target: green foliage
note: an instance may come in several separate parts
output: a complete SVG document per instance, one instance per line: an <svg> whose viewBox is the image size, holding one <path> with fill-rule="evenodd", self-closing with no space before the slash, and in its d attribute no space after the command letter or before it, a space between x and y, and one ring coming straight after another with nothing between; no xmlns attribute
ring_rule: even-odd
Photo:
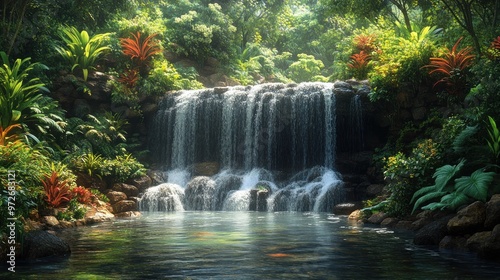
<svg viewBox="0 0 500 280"><path fill-rule="evenodd" d="M498 129L495 121L492 117L488 116L489 124L488 130L488 134L489 138L488 137L487 142L488 146L493 158L493 162L497 161L500 155L500 133L499 129Z"/></svg>
<svg viewBox="0 0 500 280"><path fill-rule="evenodd" d="M40 91L48 91L43 82L38 78L30 78L31 73L36 67L48 68L38 63L30 63L30 58L18 59L11 65L8 57L4 52L0 52L2 63L0 67L0 127L6 128L12 124L18 123L26 127L30 125L40 133L47 134L50 130L62 132L62 111L57 107L57 103L50 98L41 94Z"/></svg>
<svg viewBox="0 0 500 280"><path fill-rule="evenodd" d="M126 148L126 136L125 127L128 122L119 115L108 112L104 113L96 116L88 114L85 120L74 118L69 121L68 130L64 139L64 145L70 152L78 154L80 152L84 153L90 151L108 157L114 156L123 152L122 148Z"/></svg>
<svg viewBox="0 0 500 280"><path fill-rule="evenodd" d="M455 177L465 164L464 159L456 165L447 165L437 168L433 176L435 179L435 184L421 189L413 194L412 201L414 203L413 212L419 208L431 210L441 209L439 210L449 209L454 210L472 200L478 200L486 202L489 194L489 186L492 181L496 173L492 172L485 172L483 168L475 171L469 176L463 176L454 180L454 184L451 184L451 180ZM431 202L437 199L439 202Z"/></svg>
<svg viewBox="0 0 500 280"><path fill-rule="evenodd" d="M103 179L108 179L114 183L117 182L125 182L129 179L144 175L146 170L142 164L134 157L130 154L118 155L113 158L107 158L92 153L88 153L72 159L72 166L75 170Z"/></svg>
<svg viewBox="0 0 500 280"><path fill-rule="evenodd" d="M184 13L177 16L167 23L171 26L167 31L167 36L171 41L170 48L175 52L193 58L197 61L204 63L209 57L213 57L221 61L225 62L229 60L229 55L233 53L231 46L232 38L236 28L232 25L232 21L227 15L223 13L220 5L215 3L207 6L199 4L192 4L182 7L186 9Z"/></svg>
<svg viewBox="0 0 500 280"><path fill-rule="evenodd" d="M99 172L101 168L102 164L104 160L99 154L89 153L76 157L72 159L72 166L77 170L81 172L83 172L91 176L99 176Z"/></svg>
<svg viewBox="0 0 500 280"><path fill-rule="evenodd" d="M106 51L111 49L107 46L103 46L111 33L97 34L91 37L90 37L87 31L83 30L81 32L76 29L76 27L68 26L64 26L60 29L59 36L66 46L57 46L56 51L68 62L71 67L71 71L78 67L82 70L84 82L86 81L88 76L89 70L94 69L98 58Z"/></svg>
<svg viewBox="0 0 500 280"><path fill-rule="evenodd" d="M153 66L149 73L148 79L143 80L139 87L139 92L147 92L150 94L159 96L171 90L190 89L198 89L203 87L201 83L197 81L197 73L191 69L181 69L179 72L171 63L164 59L153 60Z"/></svg>
<svg viewBox="0 0 500 280"><path fill-rule="evenodd" d="M419 89L418 86L425 81L426 76L422 69L437 48L435 43L441 30L435 27L426 26L421 29L415 26L411 32L402 27L400 29L406 30L398 35L394 30L390 29L387 22L381 17L378 23L382 30L377 27L370 27L369 30L376 34L377 49L372 54L372 60L373 70L368 74L372 87L372 91L370 97L373 100L395 100L395 95L402 90L418 93Z"/></svg>
<svg viewBox="0 0 500 280"><path fill-rule="evenodd" d="M321 69L325 67L322 61L315 59L313 55L303 54L303 53L297 55L298 60L290 65L287 71L289 77L296 82L316 81L320 80Z"/></svg>
<svg viewBox="0 0 500 280"><path fill-rule="evenodd" d="M77 198L75 197L70 200L68 204L68 207L62 211L58 212L56 218L59 220L64 220L68 221L81 219L84 218L87 211L87 210L88 209L81 205Z"/></svg>
<svg viewBox="0 0 500 280"><path fill-rule="evenodd" d="M409 213L411 209L410 200L414 192L427 184L429 172L441 161L441 154L438 148L438 144L431 139L427 139L422 141L414 148L409 156L404 155L403 153L399 152L385 160L384 172L384 176L388 183L387 187L391 194L387 201L386 210L389 214L394 215L403 216Z"/></svg>

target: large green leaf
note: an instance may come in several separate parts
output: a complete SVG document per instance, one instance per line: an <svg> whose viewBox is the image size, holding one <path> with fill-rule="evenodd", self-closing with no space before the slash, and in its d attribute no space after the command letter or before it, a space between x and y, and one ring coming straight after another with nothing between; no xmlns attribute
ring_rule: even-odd
<svg viewBox="0 0 500 280"><path fill-rule="evenodd" d="M497 173L491 172L486 172L482 169L478 169L469 176L464 176L455 180L455 187L457 192L468 196L475 199L485 202L487 198L488 194L488 189L489 185L492 181L494 176Z"/></svg>
<svg viewBox="0 0 500 280"><path fill-rule="evenodd" d="M418 209L420 205L421 205L425 202L427 202L434 199L441 198L449 192L444 192L434 191L436 192L431 192L421 197L416 201L412 211L412 213L417 209ZM433 189L435 189L434 186L429 186ZM421 208L424 209L424 207Z"/></svg>
<svg viewBox="0 0 500 280"><path fill-rule="evenodd" d="M461 160L458 164L453 166L451 165L446 165L436 169L435 174L434 172L433 178L435 178L435 185L436 191L440 192L448 190L451 192L453 189L449 187L448 183L464 165L465 164L465 160Z"/></svg>

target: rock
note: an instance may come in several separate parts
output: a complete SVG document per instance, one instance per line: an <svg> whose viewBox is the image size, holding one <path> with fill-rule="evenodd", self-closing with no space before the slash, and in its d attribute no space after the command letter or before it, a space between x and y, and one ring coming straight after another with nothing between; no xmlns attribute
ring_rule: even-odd
<svg viewBox="0 0 500 280"><path fill-rule="evenodd" d="M333 213L337 215L348 215L352 213L354 211L361 208L361 203L340 203L342 204L338 204L333 207Z"/></svg>
<svg viewBox="0 0 500 280"><path fill-rule="evenodd" d="M424 226L419 230L416 233L414 237L414 244L419 245L438 245L443 238L448 234L447 226L448 222L452 216L446 216L432 222Z"/></svg>
<svg viewBox="0 0 500 280"><path fill-rule="evenodd" d="M496 194L491 197L491 198L486 204L486 216L484 224L485 229L493 229L495 225L500 224L500 194Z"/></svg>
<svg viewBox="0 0 500 280"><path fill-rule="evenodd" d="M138 196L139 192L139 189L133 185L131 185L123 183L115 183L113 186L112 190L117 192L121 192L125 194L127 197L131 197Z"/></svg>
<svg viewBox="0 0 500 280"><path fill-rule="evenodd" d="M490 236L485 239L483 243L482 242L478 250L478 256L485 259L499 260L500 258L500 224L497 224L493 229Z"/></svg>
<svg viewBox="0 0 500 280"><path fill-rule="evenodd" d="M218 173L220 169L220 166L218 162L204 162L202 163L198 163L193 165L194 176L212 176Z"/></svg>
<svg viewBox="0 0 500 280"><path fill-rule="evenodd" d="M130 211L137 211L137 203L131 200L122 200L112 205L113 211L115 213L120 213Z"/></svg>
<svg viewBox="0 0 500 280"><path fill-rule="evenodd" d="M45 216L42 218L42 222L43 222L49 226L55 226L59 225L60 222L58 220L55 216Z"/></svg>
<svg viewBox="0 0 500 280"><path fill-rule="evenodd" d="M122 200L123 200L127 199L127 195L125 193L116 191L111 191L106 195L110 202L110 204L114 204Z"/></svg>
<svg viewBox="0 0 500 280"><path fill-rule="evenodd" d="M88 211L85 216L85 220L86 224L91 224L101 222L112 219L115 217L106 207L100 207L96 209L94 209L94 208Z"/></svg>
<svg viewBox="0 0 500 280"><path fill-rule="evenodd" d="M148 176L146 175L131 179L128 183L134 186L141 192L145 191L148 188L152 186L152 179Z"/></svg>
<svg viewBox="0 0 500 280"><path fill-rule="evenodd" d="M456 235L461 235L469 233L473 233L477 231L482 229L485 222L486 216L486 210L485 205L482 201L477 201L473 203L462 209L457 212L456 216L451 219L448 223L447 227L449 232Z"/></svg>
<svg viewBox="0 0 500 280"><path fill-rule="evenodd" d="M380 224L383 220L387 218L389 216L385 213L383 212L379 212L370 216L370 218L368 218L368 222L374 224Z"/></svg>
<svg viewBox="0 0 500 280"><path fill-rule="evenodd" d="M369 197L374 197L378 196L382 194L384 190L384 185L382 184L371 184L373 185L369 185L366 190L366 195Z"/></svg>
<svg viewBox="0 0 500 280"><path fill-rule="evenodd" d="M398 223L399 221L399 219L390 217L385 219L380 223L381 226L386 227L392 227Z"/></svg>
<svg viewBox="0 0 500 280"><path fill-rule="evenodd" d="M252 211L267 211L267 198L269 197L269 193L270 193L267 189L265 190L254 189L250 190L250 197L249 210Z"/></svg>
<svg viewBox="0 0 500 280"><path fill-rule="evenodd" d="M185 206L186 210L213 210L214 206L211 199L215 192L215 181L209 177L203 176L199 176L192 179L187 185L185 192Z"/></svg>
<svg viewBox="0 0 500 280"><path fill-rule="evenodd" d="M152 180L151 185L159 185L166 182L167 180L167 178L165 176L165 172L158 170L150 170L148 173L148 177Z"/></svg>
<svg viewBox="0 0 500 280"><path fill-rule="evenodd" d="M467 240L468 239L462 236L452 236L446 235L439 243L439 247L440 249L444 249L458 251L466 251L467 249L466 244Z"/></svg>
<svg viewBox="0 0 500 280"><path fill-rule="evenodd" d="M412 221L411 221L401 220L403 221L398 221L393 227L394 229L401 230L405 230L410 231L408 230L413 230L412 225Z"/></svg>
<svg viewBox="0 0 500 280"><path fill-rule="evenodd" d="M361 210L355 210L355 211L351 213L348 217L349 220L361 221L363 215Z"/></svg>
<svg viewBox="0 0 500 280"><path fill-rule="evenodd" d="M121 218L133 218L138 217L142 215L140 212L136 211L128 211L124 212L118 213L117 212L116 217Z"/></svg>
<svg viewBox="0 0 500 280"><path fill-rule="evenodd" d="M23 245L23 252L22 257L23 259L32 260L45 257L54 256L60 256L69 255L71 252L69 245L65 241L58 237L45 231L38 230L26 233Z"/></svg>
<svg viewBox="0 0 500 280"><path fill-rule="evenodd" d="M485 231L481 232L478 232L469 237L466 242L466 246L469 250L474 251L478 251L481 246L491 237L492 233L491 231Z"/></svg>

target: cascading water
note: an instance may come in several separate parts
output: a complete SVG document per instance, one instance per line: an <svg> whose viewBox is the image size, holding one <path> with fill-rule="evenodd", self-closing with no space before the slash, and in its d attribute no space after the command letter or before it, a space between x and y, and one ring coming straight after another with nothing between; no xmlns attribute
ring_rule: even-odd
<svg viewBox="0 0 500 280"><path fill-rule="evenodd" d="M337 136L337 100L333 83L303 83L298 85L268 84L249 87L238 86L234 87L184 91L177 92L162 99L153 123L151 135L151 149L156 161L165 166L167 183L150 189L144 194L139 203L141 210L242 210L301 211L331 211L332 207L343 200L342 181L339 174L334 171ZM204 162L217 162L222 171L211 177L191 177L192 165ZM182 201L182 209L170 198L175 194L179 195L178 201ZM163 203L152 202L154 195ZM302 175L289 176L297 172Z"/></svg>

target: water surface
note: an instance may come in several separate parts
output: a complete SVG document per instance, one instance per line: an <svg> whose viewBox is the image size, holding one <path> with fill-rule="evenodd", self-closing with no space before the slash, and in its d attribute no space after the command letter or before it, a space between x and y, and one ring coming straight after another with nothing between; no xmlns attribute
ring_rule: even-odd
<svg viewBox="0 0 500 280"><path fill-rule="evenodd" d="M387 229L351 224L343 217L322 213L277 212L194 212L185 212L147 213L136 219L122 219L91 226L65 230L60 235L71 243L72 253L69 258L27 264L16 267L15 279L500 279L500 264L480 261L469 255L444 254L436 251L412 245L409 234L395 233ZM14 274L0 273L0 279L6 279Z"/></svg>

